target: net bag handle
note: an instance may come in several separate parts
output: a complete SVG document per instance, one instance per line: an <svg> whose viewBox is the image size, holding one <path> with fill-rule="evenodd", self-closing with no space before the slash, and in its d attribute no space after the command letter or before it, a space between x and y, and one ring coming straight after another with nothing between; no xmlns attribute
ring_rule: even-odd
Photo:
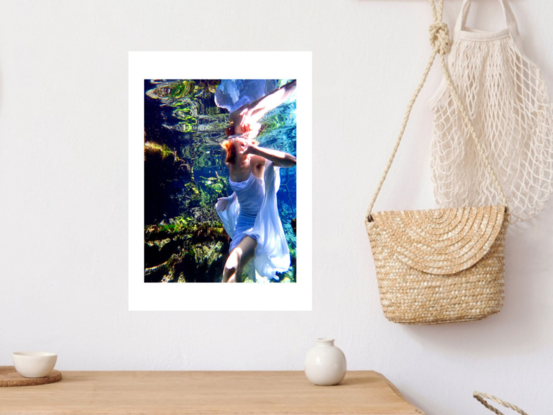
<svg viewBox="0 0 553 415"><path fill-rule="evenodd" d="M481 403L487 408L493 412L498 415L504 415L499 410L489 404L485 399L491 400L502 405L503 406L517 412L522 415L529 415L520 408L514 405L504 401L492 395L487 394L475 391L472 396Z"/></svg>
<svg viewBox="0 0 553 415"><path fill-rule="evenodd" d="M504 16L507 28L511 36L514 40L517 46L521 47L520 37L517 22L514 14L507 0L499 0ZM454 30L453 39L457 39L460 33L465 27L468 16L471 6L472 0L463 0L463 4L455 25Z"/></svg>
<svg viewBox="0 0 553 415"><path fill-rule="evenodd" d="M448 26L442 21L443 9L443 0L433 0L429 0L433 15L434 20L429 29L430 33L430 41L433 51L423 73L422 78L408 104L396 142L383 174L366 212L366 220L372 223L372 212L374 205L394 159L408 122L412 108L426 80L433 63L436 55L440 55L440 61L445 79L453 97L456 105L462 115L464 123L469 130L471 136L490 176L495 186L498 190L503 205L507 207L507 201L502 188L477 136L473 125L467 113L467 111L454 85L448 69L445 57L449 52L451 48L451 43Z"/></svg>

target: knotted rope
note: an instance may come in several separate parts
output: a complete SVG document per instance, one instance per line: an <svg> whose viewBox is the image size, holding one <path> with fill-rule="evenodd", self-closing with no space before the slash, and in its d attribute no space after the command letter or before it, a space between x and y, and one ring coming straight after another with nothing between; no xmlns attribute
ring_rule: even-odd
<svg viewBox="0 0 553 415"><path fill-rule="evenodd" d="M480 155L484 162L486 168L499 192L503 205L507 206L507 201L504 193L484 151L480 142L477 137L475 130L464 106L454 86L445 58L451 48L451 43L448 26L442 21L443 11L443 0L438 0L436 5L436 0L429 0L431 7L434 20L429 29L430 33L430 41L433 52L426 66L421 80L408 104L407 109L402 122L401 128L388 163L367 210L366 218L369 222L372 221L371 213L379 193L386 178L389 170L394 159L408 122L412 108L420 92L426 81L429 72L433 64L436 55L439 55L444 76L457 106L463 117L464 122L467 127Z"/></svg>
<svg viewBox="0 0 553 415"><path fill-rule="evenodd" d="M449 30L447 25L443 22L436 22L431 25L429 29L430 33L430 42L435 53L442 55L448 54L451 48L451 42L449 36Z"/></svg>
<svg viewBox="0 0 553 415"><path fill-rule="evenodd" d="M517 412L522 415L529 415L518 407L514 405L504 401L492 395L485 394L480 392L474 392L473 397L479 401L483 405L490 410L498 415L503 415L503 413L498 410L487 403L485 399L489 399L494 401L504 406Z"/></svg>

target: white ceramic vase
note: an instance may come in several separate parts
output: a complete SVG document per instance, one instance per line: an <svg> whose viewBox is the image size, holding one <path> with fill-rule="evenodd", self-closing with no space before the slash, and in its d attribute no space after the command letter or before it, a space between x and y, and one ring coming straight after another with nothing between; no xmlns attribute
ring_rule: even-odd
<svg viewBox="0 0 553 415"><path fill-rule="evenodd" d="M334 345L334 339L318 339L316 345L310 349L306 356L305 363L305 373L308 379L316 385L324 386L337 385L343 380L347 370L347 365L345 356L341 349Z"/></svg>

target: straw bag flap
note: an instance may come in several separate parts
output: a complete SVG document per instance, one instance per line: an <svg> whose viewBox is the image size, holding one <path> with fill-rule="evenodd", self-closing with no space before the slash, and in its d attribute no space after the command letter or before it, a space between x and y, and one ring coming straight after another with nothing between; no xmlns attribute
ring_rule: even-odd
<svg viewBox="0 0 553 415"><path fill-rule="evenodd" d="M505 216L505 206L493 206L471 207L452 209L440 209L416 211L390 211L376 212L372 214L373 222L366 221L367 232L394 253L395 258L407 266L428 274L441 275L451 275L467 269L476 264L490 250L501 230Z"/></svg>

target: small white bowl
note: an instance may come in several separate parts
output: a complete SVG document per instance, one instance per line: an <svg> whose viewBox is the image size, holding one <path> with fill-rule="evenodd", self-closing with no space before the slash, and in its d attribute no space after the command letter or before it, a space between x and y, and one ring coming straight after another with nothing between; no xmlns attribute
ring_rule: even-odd
<svg viewBox="0 0 553 415"><path fill-rule="evenodd" d="M30 378L46 377L53 369L57 360L57 355L53 353L43 352L34 352L15 352L12 356L15 368L22 376Z"/></svg>

